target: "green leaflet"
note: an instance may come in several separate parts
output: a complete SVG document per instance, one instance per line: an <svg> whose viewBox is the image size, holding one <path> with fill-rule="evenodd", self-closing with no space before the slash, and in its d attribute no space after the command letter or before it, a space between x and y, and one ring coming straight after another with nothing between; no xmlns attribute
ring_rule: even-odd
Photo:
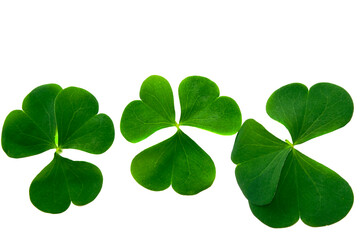
<svg viewBox="0 0 360 240"><path fill-rule="evenodd" d="M26 157L38 154L46 151L53 148L56 148L55 141L50 139L48 135L44 133L26 113L20 110L13 110L7 117L5 121L3 126L2 137L2 147L5 153L10 157L15 158L19 158ZM25 132L22 130L26 129Z"/></svg>
<svg viewBox="0 0 360 240"><path fill-rule="evenodd" d="M285 86L274 92L269 99L267 105L267 112L274 119L285 125L291 134L294 144L282 142L270 133L261 125L252 119L245 121L237 136L232 153L232 161L237 165L235 173L239 186L248 200L253 214L261 221L271 227L278 228L291 226L301 218L304 223L310 226L323 226L335 223L345 217L352 207L353 201L353 195L352 190L348 183L342 178L338 174L294 149L294 145L304 142L310 139L335 130L345 125L350 121L353 110L353 104L350 96L344 89L329 83L320 83L313 86L308 93L306 86L295 83Z"/></svg>
<svg viewBox="0 0 360 240"><path fill-rule="evenodd" d="M135 143L143 140L158 130L168 127L176 125L173 95L170 85L167 80L159 76L151 76L143 82L140 91L140 96L141 100L136 100L127 105L123 113L121 120L120 130L125 139L130 142Z"/></svg>
<svg viewBox="0 0 360 240"><path fill-rule="evenodd" d="M111 147L114 137L114 127L110 118L104 114L98 114L98 103L95 97L85 90L83 89L73 87L69 87L60 92L57 97L55 103L56 120L58 129L58 147L64 149L69 148L76 149L95 154L101 154Z"/></svg>
<svg viewBox="0 0 360 240"><path fill-rule="evenodd" d="M56 124L54 108L55 100L56 96L63 90L59 85L53 84L48 84L40 87L36 88L29 94L25 98L22 105L23 110L34 123L41 129L43 133L47 135L49 140L53 143L54 138L56 133Z"/></svg>
<svg viewBox="0 0 360 240"><path fill-rule="evenodd" d="M305 224L315 227L329 225L341 220L351 209L353 202L353 193L348 183L335 172L304 155L297 150L293 149L287 158L278 186L277 192L273 200L269 205L261 206L257 206L250 202L251 209L255 216L268 225L276 228L289 226L297 222L300 216Z"/></svg>
<svg viewBox="0 0 360 240"><path fill-rule="evenodd" d="M237 164L236 171L236 177L239 185L244 194L250 202L259 205L269 204L272 200L275 194L283 166L288 154L291 150L290 146L277 138L270 133L262 126L254 120L250 119L245 121L236 138L236 149L235 146L231 156L234 163Z"/></svg>
<svg viewBox="0 0 360 240"><path fill-rule="evenodd" d="M140 97L142 101L152 109L162 116L163 118L172 123L175 122L175 116L174 103L173 96L170 84L168 83L166 79L160 76L153 75L146 79L143 83L140 90Z"/></svg>
<svg viewBox="0 0 360 240"><path fill-rule="evenodd" d="M342 88L333 84L327 83L318 83L311 87L308 91L306 86L296 83L284 86L273 93L269 99L266 106L266 110L269 116L283 124L290 132L294 144L299 144L342 127L350 121L353 113L353 103L350 95Z"/></svg>
<svg viewBox="0 0 360 240"><path fill-rule="evenodd" d="M178 130L174 136L162 142L139 153L133 160L131 166L131 172L136 181L144 187L151 190L158 191L166 189L171 185L176 192L185 195L191 195L196 194L210 187L215 177L215 166L211 159L192 139L178 128L182 125L197 127L220 134L227 135L235 134L239 130L241 123L241 115L239 107L234 100L228 97L219 97L219 90L216 84L207 78L196 76L188 77L181 82L179 88L179 94L181 109L181 116L179 124L175 121L174 101L171 88L167 80L159 76L151 76L143 82L140 92L140 100L133 101L124 109L120 124L121 133L127 140L134 143L141 141L160 129L172 126L176 126Z"/></svg>
<svg viewBox="0 0 360 240"><path fill-rule="evenodd" d="M65 211L69 206L71 201L77 205L84 205L92 201L100 191L102 184L102 176L100 170L92 164L84 162L74 162L68 159L62 158L59 154L64 148L72 148L95 154L103 153L111 146L114 139L114 127L110 118L104 114L98 114L98 103L94 96L85 90L80 88L70 87L63 90L57 84L48 84L37 87L26 96L23 102L23 110L12 111L5 120L2 132L2 148L9 157L20 158L35 155L51 149L56 149L54 160L35 178L30 188L30 199L35 206L43 211L51 213L59 213Z"/></svg>
<svg viewBox="0 0 360 240"><path fill-rule="evenodd" d="M166 189L172 184L173 189L180 194L187 195L193 195L211 186L215 177L215 167L213 162L209 156L190 138L179 129L175 134L175 135L168 139L139 153L132 162L131 167L131 171L133 176L137 182L148 189L158 191Z"/></svg>
<svg viewBox="0 0 360 240"><path fill-rule="evenodd" d="M227 135L232 135L236 133L241 123L241 114L237 103L232 99L225 96L219 97L220 93L216 84L208 79L203 77L191 76L182 81L179 86L179 96L181 108L181 116L179 124L201 128L218 134Z"/></svg>
<svg viewBox="0 0 360 240"><path fill-rule="evenodd" d="M94 165L87 162L77 161L73 161L69 159L61 157L59 154L55 153L54 159L38 174L32 182L29 190L31 202L39 209L45 212L54 213L60 213L65 211L69 207L71 202L79 206L84 205L94 200L100 191L102 186L103 178L100 170Z"/></svg>
<svg viewBox="0 0 360 240"><path fill-rule="evenodd" d="M8 115L4 123L2 133L2 148L9 157L20 158L35 155L56 147L54 139L55 139L56 125L54 106L55 99L59 92L62 90L61 87L55 84L49 84L38 87L28 94L23 101L23 110L14 110Z"/></svg>

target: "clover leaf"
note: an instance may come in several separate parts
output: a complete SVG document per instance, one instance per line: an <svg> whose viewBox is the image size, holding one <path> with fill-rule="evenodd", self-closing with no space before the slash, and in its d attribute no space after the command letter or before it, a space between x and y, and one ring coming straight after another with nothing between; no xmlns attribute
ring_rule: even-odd
<svg viewBox="0 0 360 240"><path fill-rule="evenodd" d="M276 228L287 227L295 224L300 217L304 223L310 226L323 226L332 224L344 218L351 209L353 202L353 192L348 183L336 173L323 165L306 156L294 148L294 146L342 127L350 121L353 111L353 103L349 94L341 87L328 83L319 83L308 89L303 84L293 83L280 88L272 94L267 103L266 108L268 115L283 124L289 131L293 140L293 144L287 140L283 142L270 133L260 124L251 118L245 121L237 135L231 157L233 162L237 165L235 172L237 181L242 191L248 200L253 214L266 225Z"/></svg>
<svg viewBox="0 0 360 240"><path fill-rule="evenodd" d="M84 205L93 201L101 190L103 179L101 172L95 165L85 162L72 160L59 156L63 149L72 148L95 154L100 154L106 151L112 145L114 138L114 127L110 118L104 114L98 114L98 103L95 97L84 89L73 87L62 89L58 84L48 84L37 87L26 96L23 102L22 110L14 110L6 118L3 126L1 143L4 151L11 158L22 158L38 154L51 149L56 149L54 158L35 178L31 184L29 192L31 201L39 210L50 213L62 213L69 207L71 202L76 205Z"/></svg>
<svg viewBox="0 0 360 240"><path fill-rule="evenodd" d="M143 82L140 91L140 100L135 100L128 104L123 113L120 125L122 135L130 142L136 143L146 138L158 130L173 126L177 127L177 132L170 138L139 153L133 160L131 166L131 172L135 180L144 187L151 190L158 191L166 189L171 185L176 192L183 195L194 195L210 187L215 179L215 166L210 156L179 128L183 125L196 127L227 136L234 134L241 128L241 115L239 107L233 99L221 96L217 85L207 78L198 76L187 77L179 85L179 95L181 110L181 116L178 124L175 119L174 100L170 84L166 79L160 76L152 75Z"/></svg>
<svg viewBox="0 0 360 240"><path fill-rule="evenodd" d="M266 106L266 110L269 116L283 124L290 132L294 144L299 144L321 135L328 133L344 126L350 121L353 113L353 104L350 95L343 89L335 85L327 83L319 83L315 85L308 90L306 86L295 83L283 87L274 92L269 99Z"/></svg>

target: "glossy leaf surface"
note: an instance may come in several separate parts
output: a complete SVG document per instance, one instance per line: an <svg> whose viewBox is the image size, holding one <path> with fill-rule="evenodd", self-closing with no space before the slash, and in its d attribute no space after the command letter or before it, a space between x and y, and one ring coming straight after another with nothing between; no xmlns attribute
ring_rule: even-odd
<svg viewBox="0 0 360 240"><path fill-rule="evenodd" d="M267 103L266 109L269 116L283 124L290 132L294 144L299 144L319 136L333 131L346 125L351 119L353 112L353 103L349 94L342 88L336 85L328 83L318 83L311 87L309 91L306 86L298 83L294 83L285 86L279 89L272 94Z"/></svg>
<svg viewBox="0 0 360 240"><path fill-rule="evenodd" d="M114 138L114 127L110 118L104 114L98 114L98 103L95 97L87 91L83 89L74 87L69 87L60 92L56 99L55 104L56 119L57 123L59 140L58 144L60 148L67 148L76 149L95 154L100 154L104 152L112 145Z"/></svg>
<svg viewBox="0 0 360 240"><path fill-rule="evenodd" d="M36 88L26 96L23 102L23 110L15 110L10 113L5 120L3 127L1 141L3 150L9 157L18 158L26 157L41 153L50 149L56 148L55 143L56 122L55 118L54 105L55 99L59 92L62 90L61 87L55 84L47 84Z"/></svg>
<svg viewBox="0 0 360 240"><path fill-rule="evenodd" d="M179 96L181 108L181 112L180 125L183 125L196 127L220 134L225 135L233 135L239 130L241 123L241 113L237 104L233 99L224 96L219 97L220 93L216 84L210 80L206 78L198 76L191 76L182 81L179 87Z"/></svg>
<svg viewBox="0 0 360 240"><path fill-rule="evenodd" d="M315 227L329 225L334 223L340 220L347 215L351 208L353 203L353 193L351 188L347 182L336 173L328 168L313 160L294 149L288 156L279 183L277 192L272 202L268 205L262 206L258 206L250 202L251 210L257 218L269 226L277 228L290 226L297 222L300 216L305 224Z"/></svg>
<svg viewBox="0 0 360 240"><path fill-rule="evenodd" d="M96 154L104 153L111 145L114 139L114 127L110 118L104 114L98 114L98 103L94 96L85 90L74 87L70 87L63 90L57 84L48 84L37 87L26 96L23 102L23 110L14 110L7 117L4 124L2 134L2 146L5 152L10 157L19 158L35 155L51 149L56 149L54 160L37 175L30 187L30 197L33 204L42 211L50 213L59 213L65 211L72 201L75 205L84 205L92 201L100 191L102 183L102 176L100 170L92 164L84 162L76 162L63 158L59 154L63 149L68 148L76 149Z"/></svg>
<svg viewBox="0 0 360 240"><path fill-rule="evenodd" d="M297 222L300 217L306 225L317 227L332 224L342 219L351 209L353 202L353 195L352 190L348 183L335 172L297 151L294 146L310 139L335 130L345 125L352 118L353 106L351 98L345 90L335 85L327 83L316 84L308 91L304 85L296 83L284 86L272 94L267 103L267 112L274 119L285 125L289 131L295 144L286 143L276 138L257 122L251 119L246 121L241 128L236 139L232 154L232 160L237 165L235 173L239 186L248 200L253 214L266 225L276 228L287 227Z"/></svg>
<svg viewBox="0 0 360 240"><path fill-rule="evenodd" d="M130 103L125 109L122 115L120 126L122 135L129 141L135 143L141 141L160 129L176 125L175 120L174 100L171 87L167 80L159 76L153 75L146 79L143 83L140 90L140 96L141 100L136 100Z"/></svg>
<svg viewBox="0 0 360 240"><path fill-rule="evenodd" d="M245 121L238 134L235 141L234 149L232 153L232 160L237 166L235 172L237 181L242 191L249 201L255 204L262 205L269 204L272 200L275 194L284 163L291 149L290 146L277 138L270 133L262 126L254 120L250 119Z"/></svg>
<svg viewBox="0 0 360 240"><path fill-rule="evenodd" d="M190 138L186 134L179 130L175 135L168 139L139 153L134 159L131 165L131 171L133 176L137 182L148 189L158 191L166 189L171 185L176 192L185 195L193 195L211 186L215 178L215 167L213 162L209 156Z"/></svg>
<svg viewBox="0 0 360 240"><path fill-rule="evenodd" d="M30 198L32 203L40 210L49 213L60 213L65 211L70 206L70 202L72 202L76 205L84 205L94 200L100 191L102 186L103 178L100 170L94 165L87 162L77 161L73 161L69 159L61 157L59 154L55 153L54 159L37 175L31 184L30 189Z"/></svg>
<svg viewBox="0 0 360 240"><path fill-rule="evenodd" d="M131 172L136 181L145 188L156 191L167 189L171 185L176 192L185 195L191 195L196 194L210 187L215 177L215 166L211 159L193 140L180 130L181 125L193 126L205 129L219 134L228 135L236 133L239 129L241 124L241 113L235 101L228 97L219 97L219 90L216 84L207 78L195 76L186 78L180 83L179 90L180 103L182 112L179 124L175 120L174 101L170 84L163 78L159 76L149 76L141 86L140 95L141 100L136 100L128 104L123 113L120 124L121 132L126 139L131 142L138 142L146 138L158 130L175 125L178 129L176 134L168 139L139 153L133 160L131 166Z"/></svg>
<svg viewBox="0 0 360 240"><path fill-rule="evenodd" d="M48 137L52 142L54 138L56 133L56 121L55 117L54 106L55 100L57 96L62 90L60 86L56 84L46 84L34 89L31 93L26 96L23 102L22 107L23 110L32 120Z"/></svg>

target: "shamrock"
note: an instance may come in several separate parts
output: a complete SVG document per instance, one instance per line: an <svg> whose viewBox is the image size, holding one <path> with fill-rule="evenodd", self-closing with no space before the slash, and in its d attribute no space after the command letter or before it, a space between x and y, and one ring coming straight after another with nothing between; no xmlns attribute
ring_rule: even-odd
<svg viewBox="0 0 360 240"><path fill-rule="evenodd" d="M135 143L141 141L160 129L175 126L178 130L172 137L139 153L133 160L131 166L131 172L135 180L144 187L151 190L158 191L166 189L171 185L176 192L183 195L194 195L211 186L215 178L215 166L210 156L179 128L184 125L201 128L218 134L227 135L235 134L241 127L241 115L239 107L233 99L223 96L219 97L219 90L217 85L207 78L198 76L187 77L179 85L179 96L181 108L181 116L178 124L175 120L174 100L171 87L168 81L160 76L151 76L143 82L140 91L140 100L135 100L128 104L123 113L120 126L122 135L130 142Z"/></svg>
<svg viewBox="0 0 360 240"><path fill-rule="evenodd" d="M98 114L98 103L95 97L84 89L73 87L62 89L58 84L48 84L37 87L26 96L22 105L22 110L14 110L7 117L3 126L2 135L2 148L9 157L16 158L22 158L38 154L51 149L56 149L54 158L35 178L31 183L29 192L31 203L40 210L49 213L62 213L69 207L71 202L76 205L84 205L94 200L101 190L103 179L101 172L95 165L81 161L74 161L60 156L63 149L73 148L94 154L100 154L104 152L112 145L114 138L114 127L110 118L104 114Z"/></svg>
<svg viewBox="0 0 360 240"><path fill-rule="evenodd" d="M284 125L290 132L293 144L287 140L283 142L267 131L264 127L251 118L245 122L238 133L232 153L232 161L237 165L235 173L238 184L249 202L251 210L256 217L265 224L271 227L278 228L294 225L300 217L304 223L310 226L322 226L332 224L342 219L351 209L353 202L353 192L348 183L336 173L323 165L306 156L293 147L311 139L343 127L350 121L353 113L353 103L349 94L341 87L328 83L319 83L313 86L308 90L306 86L298 83L294 83L285 86L274 92L268 100L266 110L269 116Z"/></svg>

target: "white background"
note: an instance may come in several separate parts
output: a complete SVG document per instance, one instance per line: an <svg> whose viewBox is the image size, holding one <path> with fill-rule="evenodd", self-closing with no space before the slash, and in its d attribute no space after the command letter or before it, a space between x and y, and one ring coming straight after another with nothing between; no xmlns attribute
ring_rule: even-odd
<svg viewBox="0 0 360 240"><path fill-rule="evenodd" d="M104 154L97 156L81 152L66 150L63 155L75 160L86 160L95 164L101 169L104 177L103 189L94 202L82 207L71 206L66 212L56 215L43 213L32 206L28 196L28 189L32 180L52 158L53 151L22 159L10 159L0 150L0 239L231 239L360 239L359 221L360 213L358 197L360 193L359 125L360 79L360 1L306 1L255 1L195 1L158 1L154 0L140 1L33 1L0 0L0 119L1 125L10 111L21 108L22 99L34 88L44 83L59 83L62 87L75 86L85 88L97 97L101 110L114 120L116 137L112 147ZM299 81L309 87L316 83L325 81L340 85L350 93L355 103L354 119L345 127L298 146L303 153L333 169L349 182L353 189L355 197L354 205L348 216L334 225L318 228L308 227L300 221L294 226L283 229L272 229L263 224L253 216L236 182L234 175L235 165L229 160L235 136L222 136L193 128L182 129L191 137L211 156L216 165L217 175L213 186L195 196L180 196L170 189L160 192L152 192L138 185L130 174L130 164L133 157L142 150L163 140L174 133L175 129L162 130L138 144L129 143L120 135L119 124L123 109L132 100L137 99L142 80L153 74L158 74L168 79L174 91L176 109L179 110L177 88L182 79L191 75L205 76L216 82L222 94L234 98L239 104L244 119L254 118L282 140L291 138L285 127L269 118L265 111L265 104L271 93L283 85Z"/></svg>

